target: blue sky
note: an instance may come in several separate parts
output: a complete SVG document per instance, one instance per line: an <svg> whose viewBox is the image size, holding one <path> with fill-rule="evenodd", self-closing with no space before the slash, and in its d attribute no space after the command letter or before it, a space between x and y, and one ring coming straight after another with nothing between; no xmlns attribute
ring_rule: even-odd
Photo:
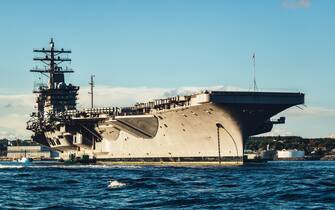
<svg viewBox="0 0 335 210"><path fill-rule="evenodd" d="M17 111L19 107L8 109L6 95L21 95L30 94L33 82L37 77L28 70L37 64L32 61L32 48L47 47L50 37L54 37L57 46L72 49L72 67L77 72L69 77L73 83L86 87L90 74L95 73L98 85L105 87L123 87L135 90L139 87L167 89L185 87L210 87L220 85L247 88L252 86L252 52L256 53L257 82L259 89L301 91L306 93L306 105L312 109L308 111L305 118L299 113L295 115L291 113L292 120L284 130L290 130L290 134L311 136L316 135L325 136L335 131L335 98L333 92L335 88L335 1L291 0L226 1L222 0L115 0L77 1L73 0L45 1L39 0L34 1L4 0L0 4L0 95L3 99L0 109L0 117L11 119L6 114ZM8 129L0 125L0 131Z"/></svg>

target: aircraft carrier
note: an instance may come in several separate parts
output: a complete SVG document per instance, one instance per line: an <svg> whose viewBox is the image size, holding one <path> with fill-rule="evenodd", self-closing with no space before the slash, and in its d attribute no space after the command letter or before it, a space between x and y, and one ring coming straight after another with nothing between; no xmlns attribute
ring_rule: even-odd
<svg viewBox="0 0 335 210"><path fill-rule="evenodd" d="M290 107L304 104L304 94L292 92L227 91L205 91L190 95L169 97L136 104L130 107L93 107L81 110L77 109L76 105L79 87L66 82L64 75L68 73L73 73L72 69L65 67L64 63L72 61L66 56L72 51L63 49L56 49L54 42L51 38L50 47L32 50L40 56L33 60L44 62L44 68L34 68L30 71L48 76L48 84L42 84L35 88L37 111L31 114L31 118L27 123L27 129L33 131L32 140L62 152L63 157L81 157L85 155L96 160L107 161L117 163L168 163L179 164L243 164L245 160L243 151L245 143L249 137L271 131L275 124L285 123L284 116L274 121L270 118ZM93 89L92 91L92 106L93 104Z"/></svg>

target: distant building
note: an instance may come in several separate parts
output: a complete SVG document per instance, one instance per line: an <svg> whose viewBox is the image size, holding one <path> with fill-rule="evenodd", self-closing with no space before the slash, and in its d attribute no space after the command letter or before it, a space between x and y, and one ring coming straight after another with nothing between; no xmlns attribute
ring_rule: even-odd
<svg viewBox="0 0 335 210"><path fill-rule="evenodd" d="M333 134L332 134L328 137L331 138L335 139L335 133Z"/></svg>
<svg viewBox="0 0 335 210"><path fill-rule="evenodd" d="M7 158L14 159L18 159L22 157L27 157L35 159L50 159L59 157L59 153L54 151L49 148L45 146L36 144L37 143L29 144L29 141L24 141L26 142L22 145L14 144L14 146L12 141L7 148Z"/></svg>
<svg viewBox="0 0 335 210"><path fill-rule="evenodd" d="M297 160L302 159L304 159L305 153L306 152L298 150L294 149L296 150L283 150L277 151L277 155L278 159Z"/></svg>

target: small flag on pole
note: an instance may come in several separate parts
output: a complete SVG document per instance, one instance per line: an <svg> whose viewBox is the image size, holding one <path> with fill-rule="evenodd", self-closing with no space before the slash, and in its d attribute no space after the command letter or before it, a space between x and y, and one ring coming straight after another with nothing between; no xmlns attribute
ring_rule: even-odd
<svg viewBox="0 0 335 210"><path fill-rule="evenodd" d="M256 66L255 59L255 52L254 52L252 57L253 61L253 87L255 92L257 90L256 75L256 68L255 64Z"/></svg>

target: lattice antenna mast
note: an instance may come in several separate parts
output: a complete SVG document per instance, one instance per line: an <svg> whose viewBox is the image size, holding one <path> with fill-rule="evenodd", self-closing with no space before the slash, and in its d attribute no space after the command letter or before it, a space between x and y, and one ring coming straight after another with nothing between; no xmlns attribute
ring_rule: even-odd
<svg viewBox="0 0 335 210"><path fill-rule="evenodd" d="M91 108L93 108L94 104L93 105L94 94L94 90L93 92L94 86L94 79L95 75L91 75L91 79L89 83L90 87L90 92L89 93L91 96Z"/></svg>
<svg viewBox="0 0 335 210"><path fill-rule="evenodd" d="M50 89L54 89L57 82L61 82L59 81L55 81L55 77L60 74L67 73L71 73L75 72L73 70L66 67L65 71L58 65L64 62L71 62L71 59L67 57L62 57L59 55L63 54L67 54L71 53L71 50L64 50L63 48L59 50L55 48L55 44L53 40L53 38L51 38L50 43L50 48L48 49L43 48L41 49L35 49L32 51L38 53L42 53L45 55L41 57L36 57L32 60L44 62L43 63L47 66L43 69L37 67L29 71L33 72L37 72L49 77L49 82L48 86Z"/></svg>

